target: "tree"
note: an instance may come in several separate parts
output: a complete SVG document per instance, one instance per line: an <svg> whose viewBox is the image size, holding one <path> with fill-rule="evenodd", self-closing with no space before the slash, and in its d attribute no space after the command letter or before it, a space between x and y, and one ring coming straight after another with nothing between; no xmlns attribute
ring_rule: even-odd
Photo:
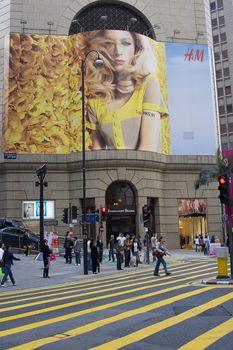
<svg viewBox="0 0 233 350"><path fill-rule="evenodd" d="M211 182L216 181L219 176L226 175L231 176L233 172L233 164L226 159L227 158L222 157L220 150L219 146L216 152L216 166L210 169L203 169L200 173L197 180L195 181L194 185L195 189L197 189L201 186L203 185L207 185ZM228 235L230 255L231 278L233 279L233 248L232 225L232 201L229 201L231 202L227 205L228 215ZM224 210L223 203L222 205L221 203L222 216L223 218ZM223 222L223 228L225 231L225 226ZM224 239L225 238L225 234L223 234Z"/></svg>
<svg viewBox="0 0 233 350"><path fill-rule="evenodd" d="M233 171L233 164L229 163L227 158L222 157L219 146L216 152L216 164L217 165L212 168L208 169L204 169L200 172L197 180L195 181L194 186L196 190L199 189L200 186L207 185L211 182L217 181L218 176L226 174L226 175L230 175Z"/></svg>

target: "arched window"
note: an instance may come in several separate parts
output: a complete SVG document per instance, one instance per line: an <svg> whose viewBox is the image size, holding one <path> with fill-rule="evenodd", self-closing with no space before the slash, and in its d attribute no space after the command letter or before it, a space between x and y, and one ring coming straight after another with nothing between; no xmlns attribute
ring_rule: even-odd
<svg viewBox="0 0 233 350"><path fill-rule="evenodd" d="M106 204L108 208L130 207L134 207L135 205L135 195L133 190L131 186L125 181L116 181L109 186L106 193Z"/></svg>
<svg viewBox="0 0 233 350"><path fill-rule="evenodd" d="M153 27L145 16L139 11L135 8L129 5L122 2L113 2L99 1L91 4L85 7L78 13L77 13L72 22L69 31L69 35L70 35L85 31L89 31L101 29L106 29L127 30L138 33L143 34L155 39Z"/></svg>

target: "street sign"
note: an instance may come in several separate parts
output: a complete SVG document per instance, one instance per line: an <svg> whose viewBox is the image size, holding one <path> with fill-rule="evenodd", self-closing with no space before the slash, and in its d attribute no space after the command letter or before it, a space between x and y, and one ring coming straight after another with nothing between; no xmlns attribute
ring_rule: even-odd
<svg viewBox="0 0 233 350"><path fill-rule="evenodd" d="M4 152L4 159L16 159L17 157L17 153L13 152Z"/></svg>
<svg viewBox="0 0 233 350"><path fill-rule="evenodd" d="M58 224L58 220L45 220L44 222L44 226L57 226Z"/></svg>
<svg viewBox="0 0 233 350"><path fill-rule="evenodd" d="M94 214L87 214L86 217L86 223L90 223L91 224L96 222L96 215ZM84 215L82 215L82 223L84 223Z"/></svg>

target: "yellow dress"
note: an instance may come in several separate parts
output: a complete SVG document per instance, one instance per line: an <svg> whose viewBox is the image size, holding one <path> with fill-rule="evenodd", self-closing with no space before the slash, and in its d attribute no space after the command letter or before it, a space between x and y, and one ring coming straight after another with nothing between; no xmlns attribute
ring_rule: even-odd
<svg viewBox="0 0 233 350"><path fill-rule="evenodd" d="M89 99L88 116L88 123L87 125L89 129L96 131L100 138L100 143L103 149L137 149L139 138L141 122L143 111L152 111L160 113L161 116L168 114L167 109L164 103L159 86L156 87L156 101L145 101L145 93L148 82L156 78L150 73L141 84L140 86L136 88L127 102L119 108L115 110L110 110L106 101L100 98L93 98Z"/></svg>

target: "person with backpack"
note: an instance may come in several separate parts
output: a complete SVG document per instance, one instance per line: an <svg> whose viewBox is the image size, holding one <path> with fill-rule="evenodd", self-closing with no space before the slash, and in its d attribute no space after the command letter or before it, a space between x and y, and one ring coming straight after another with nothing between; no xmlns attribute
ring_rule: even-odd
<svg viewBox="0 0 233 350"><path fill-rule="evenodd" d="M15 260L20 261L21 259L20 258L16 258L10 250L10 247L7 245L5 248L2 258L3 263L3 267L4 275L1 282L0 286L2 287L6 287L5 283L8 277L9 276L14 287L16 284L13 274L11 268L11 267L13 264L13 260Z"/></svg>

